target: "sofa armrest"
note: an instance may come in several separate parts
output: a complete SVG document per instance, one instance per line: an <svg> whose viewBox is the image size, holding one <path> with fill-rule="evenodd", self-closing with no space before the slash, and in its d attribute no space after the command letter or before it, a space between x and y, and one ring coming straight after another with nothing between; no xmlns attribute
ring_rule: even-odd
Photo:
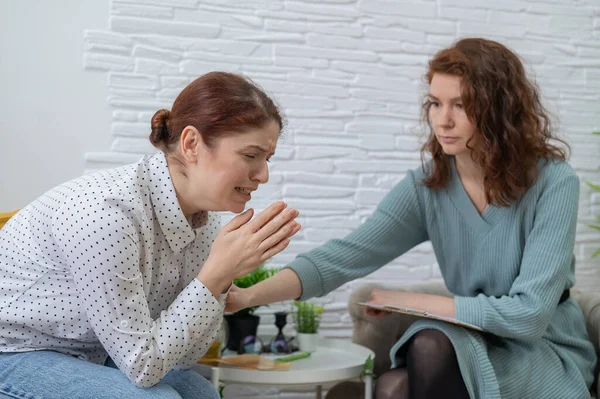
<svg viewBox="0 0 600 399"><path fill-rule="evenodd" d="M577 301L582 309L586 324L586 326L590 339L594 346L597 355L600 355L599 344L600 346L600 293L576 290L572 290L572 295ZM595 381L593 385L595 392L600 392L600 361L596 368Z"/></svg>
<svg viewBox="0 0 600 399"><path fill-rule="evenodd" d="M352 341L369 348L375 352L375 364L374 371L376 376L390 369L391 365L389 354L391 348L417 318L412 316L395 313L385 316L376 317L366 315L363 310L357 303L368 301L371 291L376 288L403 291L426 293L451 297L452 295L441 282L432 282L419 284L394 287L390 287L377 284L366 284L355 288L349 298L348 307L353 323Z"/></svg>

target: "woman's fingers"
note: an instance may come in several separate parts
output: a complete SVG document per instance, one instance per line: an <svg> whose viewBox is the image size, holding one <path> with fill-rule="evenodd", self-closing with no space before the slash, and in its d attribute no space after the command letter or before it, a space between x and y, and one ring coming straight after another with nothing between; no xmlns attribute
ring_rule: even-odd
<svg viewBox="0 0 600 399"><path fill-rule="evenodd" d="M289 239L284 239L277 244L266 251L263 254L260 259L261 263L262 263L269 259L277 254L282 251L289 245L290 241Z"/></svg>
<svg viewBox="0 0 600 399"><path fill-rule="evenodd" d="M259 231L264 225L268 223L282 213L287 206L283 201L280 201L272 204L264 210L253 220L246 224L251 233L255 233Z"/></svg>
<svg viewBox="0 0 600 399"><path fill-rule="evenodd" d="M266 251L270 248L274 246L283 240L291 237L295 232L299 231L298 224L295 220L290 220L277 231L259 244L258 248Z"/></svg>
<svg viewBox="0 0 600 399"><path fill-rule="evenodd" d="M293 219L299 215L297 210L290 208L286 209L287 205L282 201L272 204L251 220L253 211L251 209L237 216L222 228L223 233L228 233L236 231L241 234L220 234L213 244L212 250L218 251L219 264L228 264L232 266L230 273L236 276L246 274L268 259L282 251L289 245L289 238L298 232L301 226Z"/></svg>
<svg viewBox="0 0 600 399"><path fill-rule="evenodd" d="M227 296L226 303L225 312L236 312L248 306L248 299L246 294L244 290L234 285L233 285Z"/></svg>
<svg viewBox="0 0 600 399"><path fill-rule="evenodd" d="M371 308L363 308L365 314L369 316L375 317L379 317L386 316L390 314L390 312L388 312Z"/></svg>
<svg viewBox="0 0 600 399"><path fill-rule="evenodd" d="M288 208L279 214L273 219L269 221L261 228L255 234L256 238L260 243L267 240L270 237L275 234L289 222L296 218L299 213L296 209L292 208Z"/></svg>
<svg viewBox="0 0 600 399"><path fill-rule="evenodd" d="M294 229L286 238L290 238L296 234L298 232L299 232L302 227L302 225L296 222L296 227Z"/></svg>
<svg viewBox="0 0 600 399"><path fill-rule="evenodd" d="M232 220L222 227L222 231L229 232L233 231L237 229L245 224L251 219L254 212L252 208L249 209L233 218Z"/></svg>

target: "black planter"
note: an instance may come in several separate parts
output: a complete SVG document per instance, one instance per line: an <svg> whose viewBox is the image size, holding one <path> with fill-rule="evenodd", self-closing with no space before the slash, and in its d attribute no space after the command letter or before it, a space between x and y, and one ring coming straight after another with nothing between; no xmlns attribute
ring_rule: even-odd
<svg viewBox="0 0 600 399"><path fill-rule="evenodd" d="M224 316L228 324L229 334L227 345L227 349L238 352L240 351L240 342L248 336L256 337L258 326L260 321L260 317L255 315L241 315L231 314Z"/></svg>

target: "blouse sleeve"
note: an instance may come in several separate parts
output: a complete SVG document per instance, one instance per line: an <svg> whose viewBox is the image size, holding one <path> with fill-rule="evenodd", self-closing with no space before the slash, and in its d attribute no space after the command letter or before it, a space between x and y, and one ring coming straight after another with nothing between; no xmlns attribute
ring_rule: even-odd
<svg viewBox="0 0 600 399"><path fill-rule="evenodd" d="M64 205L59 217L53 222L53 232L75 282L82 304L97 337L109 355L132 382L141 387L148 387L157 384L180 359L194 347L199 353L207 350L217 333L223 313L223 306L196 277L181 292L167 309L163 310L158 318L152 320L140 269L140 249L143 244L127 209L119 204L103 203L90 209L88 204L84 205L73 202Z"/></svg>

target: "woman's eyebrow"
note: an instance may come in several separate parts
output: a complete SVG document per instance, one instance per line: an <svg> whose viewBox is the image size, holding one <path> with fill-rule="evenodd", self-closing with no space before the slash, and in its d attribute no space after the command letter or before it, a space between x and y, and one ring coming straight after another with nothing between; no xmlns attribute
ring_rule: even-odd
<svg viewBox="0 0 600 399"><path fill-rule="evenodd" d="M462 97L458 96L451 99L450 98L450 102L453 102L462 101ZM428 97L432 98L430 99L437 101L441 101L438 98L433 95L428 93L427 96Z"/></svg>
<svg viewBox="0 0 600 399"><path fill-rule="evenodd" d="M260 151L267 153L269 152L269 149L264 148L258 145L249 145L244 148L248 149L251 148L258 149ZM273 152L269 154L272 155L270 156L274 155L274 152Z"/></svg>

